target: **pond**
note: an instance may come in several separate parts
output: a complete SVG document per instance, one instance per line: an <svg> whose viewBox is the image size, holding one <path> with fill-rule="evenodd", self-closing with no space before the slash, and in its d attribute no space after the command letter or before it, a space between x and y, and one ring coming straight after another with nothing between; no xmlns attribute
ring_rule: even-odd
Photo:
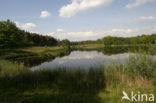
<svg viewBox="0 0 156 103"><path fill-rule="evenodd" d="M56 59L46 62L42 63L39 65L32 68L34 70L36 70L42 68L48 68L52 69L59 68L74 69L79 68L87 69L93 67L94 67L98 68L104 64L107 64L120 61L122 63L126 62L125 61L129 56L130 55L135 55L132 53L124 53L112 55L106 55L101 52L93 51L72 51L70 54L70 55L62 57L57 57Z"/></svg>
<svg viewBox="0 0 156 103"><path fill-rule="evenodd" d="M69 54L62 57L57 57L52 60L48 60L43 62L36 66L34 66L33 65L32 70L45 69L45 68L52 69L60 68L71 69L79 69L77 68L84 69L88 69L92 67L94 68L98 68L106 64L111 64L116 62L120 62L124 64L126 63L126 61L130 55L136 55L136 51L140 51L146 52L150 50L146 47L139 47L133 46L135 47L121 46L116 46L118 47L113 47L95 48L80 48L72 50ZM152 53L148 55L152 55L152 57L156 58L154 54L151 52ZM137 52L138 55L139 52Z"/></svg>

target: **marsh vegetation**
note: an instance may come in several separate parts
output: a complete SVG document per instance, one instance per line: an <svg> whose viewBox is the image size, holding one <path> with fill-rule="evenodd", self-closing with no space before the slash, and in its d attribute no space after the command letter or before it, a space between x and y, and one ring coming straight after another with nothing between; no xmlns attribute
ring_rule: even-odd
<svg viewBox="0 0 156 103"><path fill-rule="evenodd" d="M0 98L1 103L32 103L36 102L43 103L52 103L50 102L57 103L67 102L74 103L105 103L103 102L112 103L116 102L120 103L120 99L122 96L122 90L127 90L127 91L131 89L136 91L138 90L142 91L155 90L156 81L156 68L156 61L151 58L151 57L143 55L138 55L136 56L131 56L127 59L127 63L123 64L119 62L114 64L102 66L99 68L89 68L87 71L82 68L74 68L71 70L64 68L55 68L52 70L49 68L45 68L41 70L32 71L27 67L20 63L3 60L0 61L1 72L0 73L0 92L1 90Z"/></svg>

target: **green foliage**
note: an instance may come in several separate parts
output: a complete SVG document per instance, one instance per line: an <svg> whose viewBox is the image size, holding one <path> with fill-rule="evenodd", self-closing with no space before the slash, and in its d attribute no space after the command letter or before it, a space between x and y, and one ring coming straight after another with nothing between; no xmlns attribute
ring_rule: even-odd
<svg viewBox="0 0 156 103"><path fill-rule="evenodd" d="M5 48L17 46L21 45L21 44L23 41L23 37L20 33L20 31L16 26L16 25L9 20L2 22L0 22L0 47L2 48L7 47Z"/></svg>
<svg viewBox="0 0 156 103"><path fill-rule="evenodd" d="M156 69L155 65L156 61L150 57L145 55L139 55L135 56L132 56L128 59L126 64L116 63L107 65L107 66L99 68L90 68L87 72L86 70L73 68L71 71L65 68L58 68L51 70L44 68L40 70L36 71L31 71L30 69L24 70L27 68L22 65L24 64L13 63L8 61L2 60L0 62L0 101L3 103L37 103L64 103L68 102L73 103L102 103L106 101L110 103L114 103L115 102L120 103L122 95L122 90L132 90L141 88L142 92L145 88L146 90L150 89L154 90L154 84ZM8 66L9 70L5 70Z"/></svg>
<svg viewBox="0 0 156 103"><path fill-rule="evenodd" d="M109 37L104 37L103 39L103 43L106 45L124 45L122 44L126 45L124 44L129 44L129 42L128 38L119 37L115 37L107 36Z"/></svg>
<svg viewBox="0 0 156 103"><path fill-rule="evenodd" d="M61 44L64 48L65 49L70 50L70 45L71 45L69 40L65 39L66 40L62 40L61 43Z"/></svg>
<svg viewBox="0 0 156 103"><path fill-rule="evenodd" d="M0 21L0 48L13 48L17 47L32 46L34 45L39 46L54 46L58 44L58 42L55 38L48 36L38 35L40 34L26 32L16 27L15 23L14 23L9 20L5 21Z"/></svg>
<svg viewBox="0 0 156 103"><path fill-rule="evenodd" d="M151 34L153 35L145 35L133 37L116 37L108 36L101 39L95 40L97 41L91 40L86 41L72 42L72 45L87 44L104 44L105 46L116 45L132 45L147 44L156 44L156 34Z"/></svg>
<svg viewBox="0 0 156 103"><path fill-rule="evenodd" d="M64 103L68 102L73 103L97 103L97 99L98 101L99 99L96 95L99 90L105 86L104 78L104 74L103 70L99 69L93 69L92 68L91 73L80 69L76 69L76 68L72 70L57 68L53 70L47 70L45 67L43 70L35 71L30 71L30 69L26 72L19 72L25 68L21 68L21 70L15 68L18 66L16 66L11 68L17 72L13 72L11 76L9 71L3 75L0 76L0 101L3 103L32 103L36 102L43 103ZM11 66L15 66L13 65L15 64L7 61L2 62L7 62L4 64L7 64ZM2 68L1 72L6 69L2 65L3 70ZM93 75L90 74L95 74Z"/></svg>
<svg viewBox="0 0 156 103"><path fill-rule="evenodd" d="M1 49L0 52L0 58L2 59L14 61L23 62L25 66L26 65L29 66L33 66L41 64L43 62L52 60L56 58L57 57L66 56L64 55L69 55L70 51L70 50L65 49L61 47L49 47L45 46L47 47L35 47L25 48L21 49L23 48L9 49Z"/></svg>
<svg viewBox="0 0 156 103"><path fill-rule="evenodd" d="M114 37L108 36L101 39L95 40L97 41L91 40L86 41L72 42L71 44L69 40L66 40L60 41L50 36L46 36L40 35L36 33L32 33L21 30L20 29L16 27L15 23L14 23L9 20L6 21L1 21L0 24L0 48L11 48L16 47L33 46L46 46L67 45L68 48L69 46L69 44L75 45L82 44L96 44L113 45L130 45L147 44L156 44L156 34L149 35L145 35L133 37Z"/></svg>
<svg viewBox="0 0 156 103"><path fill-rule="evenodd" d="M28 33L27 31L27 35L28 41L30 41L36 46L55 46L59 43L58 42L55 38L49 36L45 36L34 33Z"/></svg>
<svg viewBox="0 0 156 103"><path fill-rule="evenodd" d="M151 57L144 54L140 54L133 56L129 56L125 64L119 63L121 62L116 63L112 63L112 65L105 65L106 71L105 69L105 73L108 85L112 88L118 88L116 87L125 88L147 88L145 89L153 88L153 84L154 86L156 82L155 80L156 76L156 60L155 60Z"/></svg>
<svg viewBox="0 0 156 103"><path fill-rule="evenodd" d="M156 34L151 34L153 35L145 35L133 37L126 37L128 38L124 37L126 38L122 37L110 37L112 36L105 37L102 39L104 44L107 45L131 45L146 44L155 44L156 36Z"/></svg>
<svg viewBox="0 0 156 103"><path fill-rule="evenodd" d="M95 41L93 40L81 41L74 41L70 43L73 45L86 44L102 44L104 42L100 39L99 39Z"/></svg>
<svg viewBox="0 0 156 103"><path fill-rule="evenodd" d="M24 73L29 70L28 69L28 68L25 67L23 63L19 63L15 62L14 63L9 61L4 60L0 60L0 77L13 77L17 75L21 75L19 74Z"/></svg>
<svg viewBox="0 0 156 103"><path fill-rule="evenodd" d="M112 36L104 37L103 39L103 43L106 45L131 45L146 44L155 44L156 36L156 34L151 34L153 35L145 35L133 37L126 37L128 38L124 37L126 38L122 37L110 37Z"/></svg>
<svg viewBox="0 0 156 103"><path fill-rule="evenodd" d="M127 62L127 65L125 70L130 73L131 73L131 76L133 73L133 77L137 75L139 75L143 77L150 78L154 77L155 74L154 74L156 71L156 61L152 59L154 58L151 57L146 55L140 54L135 56L130 56Z"/></svg>

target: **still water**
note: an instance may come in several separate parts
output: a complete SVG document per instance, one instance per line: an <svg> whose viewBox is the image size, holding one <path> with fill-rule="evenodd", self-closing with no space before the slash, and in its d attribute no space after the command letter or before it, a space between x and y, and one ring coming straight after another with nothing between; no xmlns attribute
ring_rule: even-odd
<svg viewBox="0 0 156 103"><path fill-rule="evenodd" d="M143 47L137 46L129 46L131 47L125 46L116 46L118 47L113 47L95 48L89 48L77 49L72 51L66 55L65 55L62 57L56 57L55 59L46 61L46 60L37 65L32 67L32 70L47 69L65 68L66 69L79 69L77 68L84 69L88 69L92 67L94 68L98 68L103 65L110 64L117 62L121 62L121 63L125 64L130 55L136 55L136 50L145 52L150 51L151 48L146 47L148 46ZM152 56L151 57L154 59L156 59L156 55L154 53L156 52L148 52L150 53L146 55ZM141 52L137 52L137 54L142 54ZM151 50L154 51L156 50Z"/></svg>
<svg viewBox="0 0 156 103"><path fill-rule="evenodd" d="M107 53L107 55L102 52L94 51L72 51L68 56L60 57L55 58L55 59L48 62L41 63L40 65L36 66L33 67L32 70L37 70L42 68L43 69L47 68L50 69L60 68L73 69L80 68L87 69L91 67L99 67L105 64L111 64L111 63L120 61L121 63L125 63L127 59L129 56L130 55L135 55L132 53L121 53L109 55Z"/></svg>

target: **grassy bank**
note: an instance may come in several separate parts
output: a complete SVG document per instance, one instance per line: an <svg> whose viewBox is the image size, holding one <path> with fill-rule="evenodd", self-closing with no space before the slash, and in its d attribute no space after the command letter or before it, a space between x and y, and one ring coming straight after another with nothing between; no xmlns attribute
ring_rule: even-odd
<svg viewBox="0 0 156 103"><path fill-rule="evenodd" d="M74 70L69 70L61 68L57 68L51 71L47 69L32 72L23 65L15 62L13 63L8 61L2 60L0 62L0 99L1 103L68 103L108 103L121 103L122 91L124 90L128 92L128 93L132 90L137 92L138 91L145 93L148 92L156 92L156 61L151 58L151 57L143 55L139 55L137 56L130 56L128 60L127 59L127 64L116 63L111 65L106 65L100 68L91 68L87 71L80 69L75 68ZM129 101L124 101L126 103Z"/></svg>
<svg viewBox="0 0 156 103"><path fill-rule="evenodd" d="M26 48L6 49L1 49L0 52L0 59L5 59L10 60L23 62L27 65L37 65L44 61L47 61L55 58L55 57L67 55L69 54L69 51L65 49L62 47L48 47L44 46L46 47L32 47Z"/></svg>

